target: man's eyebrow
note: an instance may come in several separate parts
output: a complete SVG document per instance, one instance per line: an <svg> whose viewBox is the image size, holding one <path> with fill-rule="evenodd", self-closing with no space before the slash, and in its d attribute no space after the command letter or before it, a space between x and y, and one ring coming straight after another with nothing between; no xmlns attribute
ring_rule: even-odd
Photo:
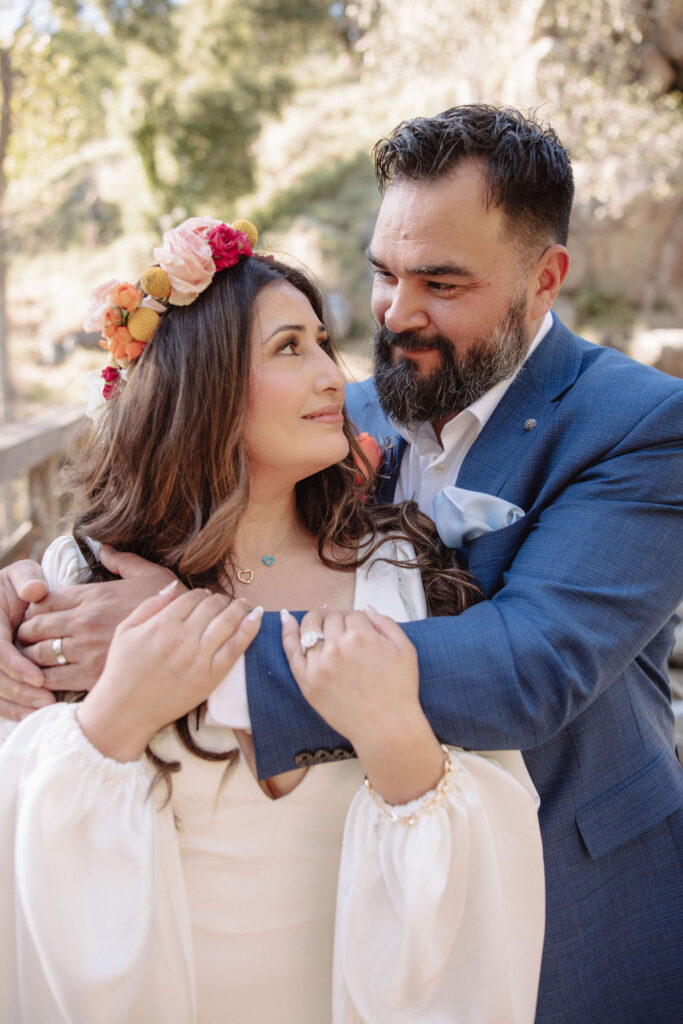
<svg viewBox="0 0 683 1024"><path fill-rule="evenodd" d="M470 278L475 276L472 270L454 263L442 263L444 264L425 265L406 268L409 275L434 277L443 276L453 276L466 277ZM389 269L384 263L372 255L371 251L366 249L366 255L371 264L377 268L385 271Z"/></svg>
<svg viewBox="0 0 683 1024"><path fill-rule="evenodd" d="M287 331L303 332L306 329L304 324L283 324L278 327L266 338L264 340L263 344L266 343L278 334ZM322 323L318 323L316 327L316 333L327 333L327 329Z"/></svg>

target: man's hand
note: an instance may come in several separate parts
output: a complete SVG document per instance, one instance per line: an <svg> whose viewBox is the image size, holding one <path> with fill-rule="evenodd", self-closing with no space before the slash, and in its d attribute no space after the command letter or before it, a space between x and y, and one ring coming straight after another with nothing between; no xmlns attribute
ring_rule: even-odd
<svg viewBox="0 0 683 1024"><path fill-rule="evenodd" d="M0 571L0 716L18 720L34 709L54 701L52 694L42 688L45 681L41 670L18 651L13 644L14 632L21 621L30 601L39 601L48 591L39 565L33 561L23 560Z"/></svg>
<svg viewBox="0 0 683 1024"><path fill-rule="evenodd" d="M121 576L121 581L75 585L60 589L30 604L16 637L23 646L24 658L44 668L41 675L47 688L57 690L91 690L102 671L111 640L118 624L145 600L176 579L171 571L130 553L120 553L104 545L99 553L102 564L111 571ZM62 651L69 664L59 665L51 643L56 638L62 638Z"/></svg>

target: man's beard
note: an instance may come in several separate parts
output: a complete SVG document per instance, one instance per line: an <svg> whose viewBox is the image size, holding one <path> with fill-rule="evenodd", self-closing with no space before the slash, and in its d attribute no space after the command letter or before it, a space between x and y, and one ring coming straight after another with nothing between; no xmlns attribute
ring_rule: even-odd
<svg viewBox="0 0 683 1024"><path fill-rule="evenodd" d="M530 343L525 321L526 299L522 296L512 302L506 313L486 336L476 339L462 356L457 355L453 344L443 335L425 337L421 332L394 333L384 325L376 325L374 336L374 378L381 407L395 423L408 427L427 421L434 422L448 418L473 403L497 383L512 376L521 363ZM416 363L407 357L394 361L393 348L395 344L407 350L438 349L442 356L441 367L422 377Z"/></svg>

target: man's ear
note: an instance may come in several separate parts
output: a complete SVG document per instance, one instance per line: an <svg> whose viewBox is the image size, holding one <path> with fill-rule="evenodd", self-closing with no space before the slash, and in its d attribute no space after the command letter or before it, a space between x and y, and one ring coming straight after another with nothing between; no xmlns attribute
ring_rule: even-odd
<svg viewBox="0 0 683 1024"><path fill-rule="evenodd" d="M530 273L529 282L530 293L529 298L529 315L532 320L538 319L551 309L563 282L568 272L570 263L569 253L565 247L557 243L547 248Z"/></svg>

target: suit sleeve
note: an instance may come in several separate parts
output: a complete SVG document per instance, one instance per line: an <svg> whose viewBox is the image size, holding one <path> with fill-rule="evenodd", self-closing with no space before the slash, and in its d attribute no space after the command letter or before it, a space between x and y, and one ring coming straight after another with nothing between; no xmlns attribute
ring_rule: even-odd
<svg viewBox="0 0 683 1024"><path fill-rule="evenodd" d="M679 603L683 571L683 466L681 436L683 405L680 392L666 399L633 427L604 457L583 469L543 511L511 563L496 594L457 617L435 618L403 626L419 653L421 701L434 730L442 740L471 749L529 748L545 743L599 697L635 659L650 674L663 670L668 652L666 634L658 636ZM260 700L248 674L250 704L259 765L269 772L291 766L295 751L329 744L326 736L308 729L311 719L287 671L270 623L265 622L259 645L268 649L269 700ZM283 702L272 700L274 685L283 695Z"/></svg>

